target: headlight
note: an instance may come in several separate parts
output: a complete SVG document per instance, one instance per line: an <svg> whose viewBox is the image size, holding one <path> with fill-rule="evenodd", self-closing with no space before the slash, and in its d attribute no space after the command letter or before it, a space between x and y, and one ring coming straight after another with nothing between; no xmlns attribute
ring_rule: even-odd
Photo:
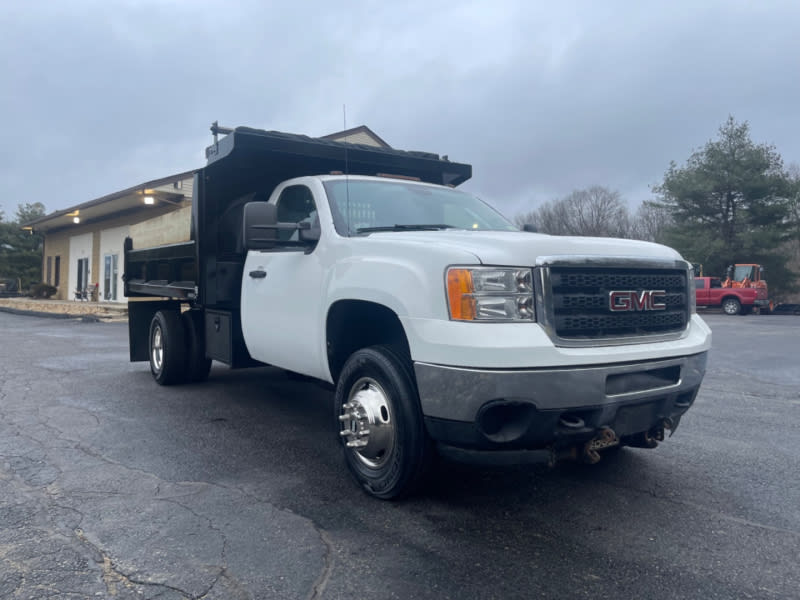
<svg viewBox="0 0 800 600"><path fill-rule="evenodd" d="M450 318L454 320L473 321L535 321L532 272L530 268L452 267L447 270L446 283Z"/></svg>

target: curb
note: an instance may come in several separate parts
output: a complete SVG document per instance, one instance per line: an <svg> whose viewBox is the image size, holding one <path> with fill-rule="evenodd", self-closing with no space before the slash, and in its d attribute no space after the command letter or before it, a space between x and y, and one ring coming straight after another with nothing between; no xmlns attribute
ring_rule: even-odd
<svg viewBox="0 0 800 600"><path fill-rule="evenodd" d="M41 311L23 310L4 306L0 306L0 312L4 312L21 316L30 316L57 319L79 319L83 322L104 322L104 319L96 315L86 314L57 313ZM109 322L113 317L108 317Z"/></svg>

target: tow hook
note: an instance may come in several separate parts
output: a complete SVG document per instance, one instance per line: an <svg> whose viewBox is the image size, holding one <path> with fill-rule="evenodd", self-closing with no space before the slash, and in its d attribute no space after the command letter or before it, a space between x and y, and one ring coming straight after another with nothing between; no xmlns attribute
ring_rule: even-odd
<svg viewBox="0 0 800 600"><path fill-rule="evenodd" d="M658 443L664 440L664 427L663 426L656 427L646 432L643 432L632 437L630 442L626 444L633 447L645 448L649 448L651 449L657 447Z"/></svg>
<svg viewBox="0 0 800 600"><path fill-rule="evenodd" d="M602 429L598 435L584 445L581 457L583 461L589 464L595 464L600 461L601 457L598 451L615 446L619 444L619 440L615 433L612 429L606 427Z"/></svg>

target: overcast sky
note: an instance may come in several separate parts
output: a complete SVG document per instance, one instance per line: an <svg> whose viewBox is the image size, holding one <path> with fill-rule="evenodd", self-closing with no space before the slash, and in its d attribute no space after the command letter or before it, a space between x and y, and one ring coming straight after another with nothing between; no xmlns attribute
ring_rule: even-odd
<svg viewBox="0 0 800 600"><path fill-rule="evenodd" d="M473 179L464 186L511 216L576 189L598 184L617 189L633 208L648 196L672 160L683 163L692 151L713 137L728 115L750 123L753 140L774 144L787 164L800 163L800 1L532 1L438 2L434 0L249 2L72 0L66 1L1 0L0 4L1 110L4 143L0 147L1 210L11 219L19 203L42 201L49 213L149 180L202 166L211 121L320 136L343 129L342 105L347 105L347 127L365 124L395 148L433 151L473 165Z"/></svg>

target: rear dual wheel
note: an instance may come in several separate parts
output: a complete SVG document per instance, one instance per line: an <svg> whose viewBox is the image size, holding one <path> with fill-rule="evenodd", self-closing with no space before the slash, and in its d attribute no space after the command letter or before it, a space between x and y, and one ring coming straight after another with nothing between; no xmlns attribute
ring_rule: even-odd
<svg viewBox="0 0 800 600"><path fill-rule="evenodd" d="M207 379L211 368L212 360L206 356L203 315L200 311L190 310L182 314L181 319L185 330L186 356L186 381L191 382L201 382Z"/></svg>
<svg viewBox="0 0 800 600"><path fill-rule="evenodd" d="M178 311L168 310L162 310L156 312L151 322L149 340L149 355L151 372L156 382L162 385L170 385L181 383L185 377L186 354L185 349L185 334L183 325Z"/></svg>
<svg viewBox="0 0 800 600"><path fill-rule="evenodd" d="M201 314L197 311L188 311L182 315L176 310L161 310L156 312L151 322L149 340L149 355L151 372L156 382L162 385L173 385L188 382L195 382L205 380L210 372L211 360L205 357L205 348Z"/></svg>

